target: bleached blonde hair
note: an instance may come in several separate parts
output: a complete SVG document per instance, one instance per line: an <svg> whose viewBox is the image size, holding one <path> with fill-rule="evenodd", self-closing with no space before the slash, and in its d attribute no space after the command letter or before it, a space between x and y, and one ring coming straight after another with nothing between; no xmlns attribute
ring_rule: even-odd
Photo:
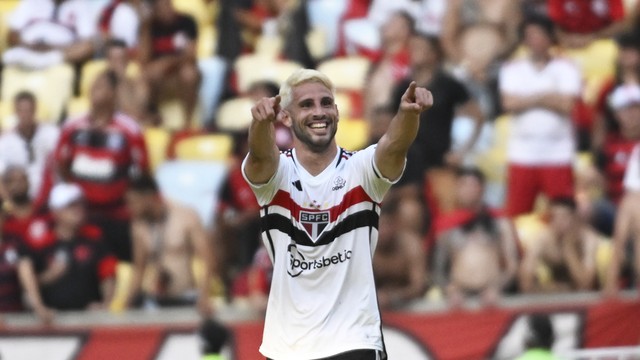
<svg viewBox="0 0 640 360"><path fill-rule="evenodd" d="M281 105L284 109L289 106L292 100L293 88L301 84L311 82L317 82L322 84L334 94L335 90L332 81L324 74L316 70L310 69L299 69L292 73L281 87L279 93L281 100Z"/></svg>

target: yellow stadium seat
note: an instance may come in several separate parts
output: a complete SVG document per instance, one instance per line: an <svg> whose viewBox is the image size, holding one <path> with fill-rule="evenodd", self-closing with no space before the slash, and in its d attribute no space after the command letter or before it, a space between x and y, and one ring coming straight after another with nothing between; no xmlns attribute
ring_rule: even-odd
<svg viewBox="0 0 640 360"><path fill-rule="evenodd" d="M38 110L37 112L38 120L44 122L54 122L60 119L68 101L72 95L74 76L74 72L71 66L64 64L41 70L26 70L15 67L5 67L2 72L2 79L1 90L2 96L1 100L11 102L16 94L21 91L25 90L33 92L38 101Z"/></svg>
<svg viewBox="0 0 640 360"><path fill-rule="evenodd" d="M155 169L166 160L167 148L171 139L171 133L166 129L159 127L149 127L144 129L144 135L150 166L152 173L155 173Z"/></svg>
<svg viewBox="0 0 640 360"><path fill-rule="evenodd" d="M132 279L133 271L131 264L123 262L118 262L116 269L116 273L115 286L113 298L111 303L108 309L113 312L121 312L126 310L127 304L126 304L129 291L131 284Z"/></svg>
<svg viewBox="0 0 640 360"><path fill-rule="evenodd" d="M338 130L336 134L336 141L338 145L348 150L359 150L365 147L368 141L368 126L367 122L361 119L350 119L342 118L338 125Z"/></svg>
<svg viewBox="0 0 640 360"><path fill-rule="evenodd" d="M184 114L181 101L177 99L171 99L161 102L159 110L163 126L169 130L183 130L185 123ZM191 129L196 129L200 128L200 122L196 119L200 119L200 107L197 106L191 122Z"/></svg>
<svg viewBox="0 0 640 360"><path fill-rule="evenodd" d="M17 123L17 119L13 111L12 101L0 101L0 132L8 130L14 127Z"/></svg>
<svg viewBox="0 0 640 360"><path fill-rule="evenodd" d="M90 92L91 87L93 83L97 77L101 73L106 70L107 66L106 60L100 59L95 60L91 60L83 65L80 74L80 96L88 96ZM135 62L130 62L127 68L127 77L134 77L138 75L140 71L139 67Z"/></svg>
<svg viewBox="0 0 640 360"><path fill-rule="evenodd" d="M583 94L584 100L588 103L594 103L597 99L598 93L604 83L614 75L615 71L615 66L618 50L615 40L607 39L595 41L583 49L562 49L562 55L572 59L580 67L585 82Z"/></svg>
<svg viewBox="0 0 640 360"><path fill-rule="evenodd" d="M255 48L255 52L256 54L274 59L278 57L281 52L283 44L282 38L279 36L266 36L262 35L257 38Z"/></svg>
<svg viewBox="0 0 640 360"><path fill-rule="evenodd" d="M67 118L72 119L83 115L87 113L90 109L90 100L86 97L81 96L79 97L74 97L69 100L67 107Z"/></svg>
<svg viewBox="0 0 640 360"><path fill-rule="evenodd" d="M611 261L612 256L613 252L613 247L612 240L604 237L599 240L598 245L596 252L596 266L598 279L601 286L606 284L607 275Z"/></svg>
<svg viewBox="0 0 640 360"><path fill-rule="evenodd" d="M202 0L173 0L172 2L175 8L180 12L188 14L192 16L200 28L203 25L212 25L214 17L213 18L213 13L207 4Z"/></svg>
<svg viewBox="0 0 640 360"><path fill-rule="evenodd" d="M218 109L216 120L216 124L219 130L224 131L241 131L247 129L251 122L252 118L251 113L251 109L254 104L253 100L247 97L240 97L225 101Z"/></svg>
<svg viewBox="0 0 640 360"><path fill-rule="evenodd" d="M349 94L345 93L346 92L337 91L334 98L336 104L341 117L349 118L354 115L353 112L353 107L352 100Z"/></svg>
<svg viewBox="0 0 640 360"><path fill-rule="evenodd" d="M515 218L514 223L520 243L525 251L529 248L531 243L536 240L543 232L547 230L547 225L542 220L538 214L534 213L521 215Z"/></svg>
<svg viewBox="0 0 640 360"><path fill-rule="evenodd" d="M238 80L238 88L241 93L245 93L254 82L261 81L272 81L280 85L296 70L303 67L295 62L273 59L267 56L250 54L240 56L236 61L234 65Z"/></svg>
<svg viewBox="0 0 640 360"><path fill-rule="evenodd" d="M217 45L217 32L215 26L212 25L200 26L197 47L198 58L207 58L212 56L215 54Z"/></svg>
<svg viewBox="0 0 640 360"><path fill-rule="evenodd" d="M190 137L179 141L176 145L176 158L182 160L218 161L225 161L229 159L233 146L233 140L230 135L222 134L212 134L208 135L202 135Z"/></svg>
<svg viewBox="0 0 640 360"><path fill-rule="evenodd" d="M329 49L327 45L327 34L322 28L318 27L314 27L308 33L305 40L307 46L310 52L312 57L316 60L326 58L329 54Z"/></svg>
<svg viewBox="0 0 640 360"><path fill-rule="evenodd" d="M333 82L336 89L361 91L365 84L370 65L370 61L366 57L352 56L353 57L337 58L328 60L323 62L318 66L318 70L328 76Z"/></svg>

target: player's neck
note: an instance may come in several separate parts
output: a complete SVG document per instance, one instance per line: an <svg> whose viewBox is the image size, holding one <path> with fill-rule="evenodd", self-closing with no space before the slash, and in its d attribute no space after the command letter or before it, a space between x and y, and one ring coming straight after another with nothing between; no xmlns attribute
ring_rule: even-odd
<svg viewBox="0 0 640 360"><path fill-rule="evenodd" d="M333 161L337 154L337 146L333 140L327 147L327 148L320 152L314 151L301 144L295 144L296 157L300 164L307 172L313 176L316 176L323 172Z"/></svg>

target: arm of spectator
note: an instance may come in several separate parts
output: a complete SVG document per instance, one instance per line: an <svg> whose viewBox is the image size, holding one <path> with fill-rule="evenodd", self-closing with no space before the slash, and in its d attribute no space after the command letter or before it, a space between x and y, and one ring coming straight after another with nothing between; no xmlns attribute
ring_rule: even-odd
<svg viewBox="0 0 640 360"><path fill-rule="evenodd" d="M447 4L445 13L442 20L441 43L447 59L454 63L458 63L460 59L459 36L461 24L460 23L460 13L462 4L462 0L450 0Z"/></svg>
<svg viewBox="0 0 640 360"><path fill-rule="evenodd" d="M464 103L461 107L457 109L457 115L465 116L473 120L474 120L474 127L471 135L459 150L446 154L446 160L448 164L458 166L462 164L465 155L471 152L477 141L481 133L485 120L479 104L476 100L471 99Z"/></svg>
<svg viewBox="0 0 640 360"><path fill-rule="evenodd" d="M147 261L149 254L148 249L145 245L144 236L140 231L140 227L134 220L131 226L132 242L132 255L133 257L131 281L127 290L126 303L125 303L127 307L133 307L137 299L141 292L144 273L147 265Z"/></svg>
<svg viewBox="0 0 640 360"><path fill-rule="evenodd" d="M579 290L584 291L593 289L596 275L595 254L595 247L591 235L586 235L582 234L574 240L568 239L563 239L561 247L562 255L567 267L574 286ZM583 252L582 256L578 253L581 249ZM578 247L582 247L579 251Z"/></svg>
<svg viewBox="0 0 640 360"><path fill-rule="evenodd" d="M504 93L502 93L501 97L503 109L508 112L519 113L534 108L546 108L564 115L570 115L573 109L576 99L573 95L570 95L558 93L550 93L534 96L520 96Z"/></svg>
<svg viewBox="0 0 640 360"><path fill-rule="evenodd" d="M43 323L48 325L53 321L54 313L43 303L39 288L36 274L32 262L29 258L23 257L18 261L18 274L20 282L28 300L37 315Z"/></svg>
<svg viewBox="0 0 640 360"><path fill-rule="evenodd" d="M401 175L405 165L405 161L409 147L416 137L418 132L420 117L420 113L430 108L433 104L433 98L431 92L424 88L418 87L416 83L412 82L407 89L402 97L399 109L396 115L392 120L386 132L379 141L374 153L375 163L382 176L387 179L393 180L398 179Z"/></svg>
<svg viewBox="0 0 640 360"><path fill-rule="evenodd" d="M388 289L382 289L378 291L380 304L382 308L396 307L418 298L425 294L427 278L426 269L426 255L421 246L420 238L411 234L406 233L400 235L398 240L402 249L403 256L409 265L409 280L405 286Z"/></svg>
<svg viewBox="0 0 640 360"><path fill-rule="evenodd" d="M101 293L103 300L99 307L102 309L109 309L110 306L114 298L115 292L116 281L115 277L110 277L102 280L100 284Z"/></svg>
<svg viewBox="0 0 640 360"><path fill-rule="evenodd" d="M254 32L261 32L263 23L263 19L257 15L249 9L235 8L233 14L235 20L239 23L241 27Z"/></svg>
<svg viewBox="0 0 640 360"><path fill-rule="evenodd" d="M130 150L131 161L132 171L135 176L140 176L146 174L150 174L150 163L145 138L141 129L134 133L131 139Z"/></svg>
<svg viewBox="0 0 640 360"><path fill-rule="evenodd" d="M53 260L49 265L46 270L37 276L38 284L46 286L51 284L55 282L67 272L68 268L67 263L68 259L65 259L59 256L55 256Z"/></svg>
<svg viewBox="0 0 640 360"><path fill-rule="evenodd" d="M449 243L450 241L450 232L446 232L437 237L433 270L433 281L440 289L444 291L448 284L448 275L451 262L451 251Z"/></svg>
<svg viewBox="0 0 640 360"><path fill-rule="evenodd" d="M139 41L137 51L138 56L137 57L139 62L142 66L142 69L152 60L153 56L152 42L151 27L151 16L147 15L144 15L145 11L142 6L139 6L139 10L140 16L141 21L139 27Z"/></svg>
<svg viewBox="0 0 640 360"><path fill-rule="evenodd" d="M68 127L64 127L60 135L53 157L53 170L59 177L61 181L70 181L72 178L72 174L71 170L73 151L73 143L71 140L72 132Z"/></svg>
<svg viewBox="0 0 640 360"><path fill-rule="evenodd" d="M611 296L616 295L618 290L618 282L621 266L625 256L625 249L631 235L632 231L633 212L637 210L638 205L634 204L640 201L640 195L632 192L627 192L621 200L615 221L613 239L613 250L608 270L604 289L606 295Z"/></svg>
<svg viewBox="0 0 640 360"><path fill-rule="evenodd" d="M244 171L246 176L249 181L255 184L265 184L272 178L278 168L279 160L279 151L275 141L275 132L274 123L281 113L280 102L280 96L269 98L262 98L252 109L252 122L249 129L249 152L244 167Z"/></svg>
<svg viewBox="0 0 640 360"><path fill-rule="evenodd" d="M529 247L525 250L523 259L519 271L519 285L521 293L533 293L540 290L538 284L536 271L541 257L544 246L547 241L545 236L540 236L532 242L531 240Z"/></svg>
<svg viewBox="0 0 640 360"><path fill-rule="evenodd" d="M195 211L190 211L187 218L189 222L190 238L195 255L200 258L204 266L204 272L202 280L199 285L199 292L197 305L199 313L204 317L208 317L212 315L213 311L209 295L210 286L213 278L214 260L213 251L210 245L209 238L205 229L198 215Z"/></svg>
<svg viewBox="0 0 640 360"><path fill-rule="evenodd" d="M510 219L504 218L498 220L498 227L499 227L502 256L504 260L504 267L498 283L498 288L503 290L507 287L512 284L513 280L516 278L518 270L518 257L517 238L515 229Z"/></svg>

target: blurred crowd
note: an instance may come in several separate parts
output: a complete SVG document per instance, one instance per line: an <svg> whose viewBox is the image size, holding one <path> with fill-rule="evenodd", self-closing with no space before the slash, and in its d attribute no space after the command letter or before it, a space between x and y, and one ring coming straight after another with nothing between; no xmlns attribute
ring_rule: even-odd
<svg viewBox="0 0 640 360"><path fill-rule="evenodd" d="M374 268L380 306L388 310L418 301L446 301L454 308L473 298L490 307L508 295L596 290L613 297L621 289L638 287L640 279L640 117L640 2L631 0L0 0L0 46L3 54L0 88L0 312L33 311L45 324L55 319L55 311L195 306L205 319L215 312L216 299L264 311L273 267L261 243L259 207L239 168L246 153L251 104L261 98L277 95L280 83L297 67L315 68L329 75L336 87L335 100L341 116L337 139L342 147L355 151L378 141L395 114L407 83L414 81L432 91L436 104L422 115L419 134L409 153L405 171L382 205ZM277 144L283 150L291 146L291 135L285 125L278 125Z"/></svg>

